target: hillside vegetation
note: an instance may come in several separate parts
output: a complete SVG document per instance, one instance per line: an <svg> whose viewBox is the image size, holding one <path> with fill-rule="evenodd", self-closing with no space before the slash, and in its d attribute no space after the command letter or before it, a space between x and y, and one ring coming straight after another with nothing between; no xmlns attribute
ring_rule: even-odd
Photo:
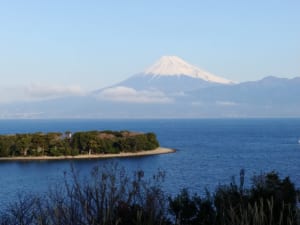
<svg viewBox="0 0 300 225"><path fill-rule="evenodd" d="M128 175L124 169L117 166L104 165L93 168L89 177L80 175L72 166L71 173L65 173L65 180L60 187L53 188L48 193L38 194L25 194L15 201L0 210L0 225L7 225L299 225L299 210L297 206L297 190L288 177L282 178L275 172L252 177L252 185L244 188L244 173L242 169L239 185L234 180L229 184L219 185L213 193L208 191L204 197L196 194L190 194L188 190L184 189L176 195L170 196L164 192L162 184L166 174L160 170L149 179L142 170L135 171L132 175Z"/></svg>
<svg viewBox="0 0 300 225"><path fill-rule="evenodd" d="M32 133L8 135L0 135L0 157L29 156L67 156L71 155L73 156L81 154L103 154L112 153L116 154L122 152L135 152L143 150L151 150L159 147L159 144L154 133L140 133L125 131L95 131L77 132L73 134L68 131L64 133L57 132L45 133L37 132L39 133Z"/></svg>

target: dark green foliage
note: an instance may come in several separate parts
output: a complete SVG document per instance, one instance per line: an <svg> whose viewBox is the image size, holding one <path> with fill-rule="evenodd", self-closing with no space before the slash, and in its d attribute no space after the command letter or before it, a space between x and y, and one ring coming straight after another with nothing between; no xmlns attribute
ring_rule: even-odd
<svg viewBox="0 0 300 225"><path fill-rule="evenodd" d="M214 199L214 203L216 210L216 219L220 225L223 222L230 220L229 210L231 207L234 209L234 213L238 215L243 208L247 206L248 198L247 190L245 190L241 187L238 186L235 181L233 177L232 180L230 184L228 185L220 185L217 189L215 193Z"/></svg>
<svg viewBox="0 0 300 225"><path fill-rule="evenodd" d="M174 218L174 224L187 225L201 224L214 225L290 225L297 225L297 197L297 192L293 184L288 177L282 179L274 172L253 177L253 184L249 189L244 188L244 171L241 170L240 185L237 185L234 180L228 185L220 185L216 190L213 199L208 192L206 198L202 199L196 195L190 196L186 189L183 189L180 194L173 198L169 198L170 211Z"/></svg>
<svg viewBox="0 0 300 225"><path fill-rule="evenodd" d="M202 198L196 194L192 195L185 188L177 196L167 198L161 187L165 174L160 171L149 180L146 179L143 171L135 171L132 176L128 176L123 168L109 164L109 166L95 167L91 172L90 177L81 177L73 168L70 174L66 173L64 186L54 189L44 196L25 196L5 210L0 215L0 224L4 225L21 224L60 225L69 224L75 225L79 224L84 225L210 225L299 225L296 216L296 191L293 184L288 178L280 179L277 173L273 172L254 177L252 186L248 188L243 188L243 182L236 186L234 180L228 185L219 186L212 196L207 190L206 196Z"/></svg>
<svg viewBox="0 0 300 225"><path fill-rule="evenodd" d="M253 186L249 189L245 189L236 185L234 181L229 185L220 186L215 193L215 203L217 220L219 224L229 221L233 224L235 219L236 223L243 221L243 216L248 215L249 219L248 220L249 224L256 224L256 219L264 222L261 224L294 224L288 220L296 221L296 190L294 186L290 181L288 177L282 180L279 177L277 173L272 172L270 173L253 177Z"/></svg>
<svg viewBox="0 0 300 225"><path fill-rule="evenodd" d="M13 154L13 148L12 146L14 145L16 137L14 136L0 136L0 157L5 157L9 156Z"/></svg>
<svg viewBox="0 0 300 225"><path fill-rule="evenodd" d="M296 206L297 192L293 184L288 177L281 180L278 174L274 171L265 175L257 176L253 178L253 186L250 191L249 201L252 205L260 199L263 205L265 205L271 202L273 207L272 216L274 218L265 218L268 219L273 219L274 221L278 221L282 218L286 218L291 217L296 220L296 210L297 210ZM289 224L285 222L281 224Z"/></svg>
<svg viewBox="0 0 300 225"><path fill-rule="evenodd" d="M198 213L200 209L201 199L196 195L195 195L191 197L188 192L187 189L183 189L180 194L175 197L174 199L170 198L169 201L170 208L170 212L174 214L176 223L184 225L195 224L197 224L197 213Z"/></svg>
<svg viewBox="0 0 300 225"><path fill-rule="evenodd" d="M211 224L215 224L215 216L216 212L209 194L208 192L206 197L202 199L197 195L190 196L189 192L184 188L180 193L180 194L173 198L169 198L169 209L171 213L174 217L174 223L182 225L190 225L205 224L209 225Z"/></svg>
<svg viewBox="0 0 300 225"><path fill-rule="evenodd" d="M79 132L72 134L69 130L63 134L61 133L42 133L7 135L0 135L0 157L27 156L53 156L72 155L74 156L80 154L103 154L107 153L116 154L122 152L135 152L143 150L151 150L157 148L159 145L154 133L134 133L127 131L95 131Z"/></svg>
<svg viewBox="0 0 300 225"><path fill-rule="evenodd" d="M164 174L159 172L149 180L145 178L143 171L137 171L131 176L127 175L123 168L112 165L108 167L95 167L91 172L89 179L83 179L73 168L70 174L66 174L64 186L58 188L50 192L45 196L26 196L20 199L17 203L13 203L0 217L0 224L9 224L13 225L24 224L32 225L36 224L47 225L63 225L67 224L74 225L135 225L161 225L168 224L166 209L167 208L165 196L160 187L160 183L164 178Z"/></svg>
<svg viewBox="0 0 300 225"><path fill-rule="evenodd" d="M156 138L156 135L153 133L148 133L147 135L146 133L147 139L148 140L145 144L145 150L148 150L153 149L159 147L159 144Z"/></svg>

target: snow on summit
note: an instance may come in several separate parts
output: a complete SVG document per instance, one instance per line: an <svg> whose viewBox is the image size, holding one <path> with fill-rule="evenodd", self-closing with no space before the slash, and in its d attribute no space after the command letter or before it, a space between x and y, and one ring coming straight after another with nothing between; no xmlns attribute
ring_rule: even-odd
<svg viewBox="0 0 300 225"><path fill-rule="evenodd" d="M176 56L163 56L153 65L144 71L144 74L149 75L156 76L154 77L165 76L187 76L189 77L201 79L209 82L225 84L233 84L234 82L221 77L216 76L212 74L202 70L186 62L180 58Z"/></svg>

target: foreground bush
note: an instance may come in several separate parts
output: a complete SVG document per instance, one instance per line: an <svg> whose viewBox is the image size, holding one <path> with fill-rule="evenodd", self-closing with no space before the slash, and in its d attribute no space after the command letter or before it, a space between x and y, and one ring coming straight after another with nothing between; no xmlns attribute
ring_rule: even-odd
<svg viewBox="0 0 300 225"><path fill-rule="evenodd" d="M65 183L63 187L50 191L47 196L26 196L22 198L16 203L12 204L1 216L1 224L41 224L62 225L67 224L74 225L85 224L106 225L117 224L121 225L138 224L164 224L166 216L165 211L167 201L160 187L160 184L164 177L164 172L159 172L149 180L145 179L143 171L137 171L132 176L128 176L123 169L121 169L116 166L111 166L107 167L96 167L92 170L89 178L85 179L78 175L73 168L70 175L66 174L65 179Z"/></svg>
<svg viewBox="0 0 300 225"><path fill-rule="evenodd" d="M277 173L273 172L252 177L252 185L249 189L244 187L244 172L242 169L239 186L234 180L228 185L220 185L216 190L214 194L207 193L206 197L202 198L196 195L190 196L186 189L174 198L169 199L170 212L174 215L175 224L188 225L200 224L215 225L295 225L300 223L297 220L297 192L293 184L289 178L280 179Z"/></svg>
<svg viewBox="0 0 300 225"><path fill-rule="evenodd" d="M137 171L130 176L124 170L115 165L108 165L103 167L96 167L91 171L90 176L85 178L81 176L73 169L65 177L63 186L53 189L45 196L26 196L20 197L19 201L10 205L1 215L0 224L29 225L33 224L46 225L140 225L221 225L297 225L297 192L292 182L287 178L282 179L274 172L253 177L252 187L244 188L244 172L241 171L240 182L238 186L234 180L228 185L219 186L214 193L207 192L206 196L201 197L196 194L191 195L186 188L173 197L167 197L161 187L165 174L160 171L150 179L146 179L143 171Z"/></svg>

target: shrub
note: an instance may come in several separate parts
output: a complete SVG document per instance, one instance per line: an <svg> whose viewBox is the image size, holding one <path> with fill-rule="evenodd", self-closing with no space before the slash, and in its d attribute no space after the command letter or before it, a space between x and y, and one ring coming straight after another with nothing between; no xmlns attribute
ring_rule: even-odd
<svg viewBox="0 0 300 225"><path fill-rule="evenodd" d="M74 225L85 224L110 225L114 224L125 225L160 224L162 225L167 223L166 216L166 202L165 195L160 187L160 183L164 177L164 173L159 172L150 180L146 179L143 171L137 171L131 176L127 175L124 169L114 165L109 166L95 167L91 172L89 177L85 180L73 167L70 174L65 173L64 186L52 190L45 196L25 196L17 202L12 204L0 217L1 224L36 224L59 225L70 224Z"/></svg>
<svg viewBox="0 0 300 225"><path fill-rule="evenodd" d="M33 224L48 225L63 225L67 224L78 225L170 225L277 225L297 225L297 193L293 184L288 178L281 179L275 172L254 176L252 187L244 188L242 179L238 186L234 180L228 185L219 186L213 194L207 192L206 196L202 198L196 194L191 195L186 188L177 195L167 198L161 187L165 174L161 170L150 179L146 179L143 171L136 171L130 176L121 168L114 164L107 164L93 168L88 177L81 176L73 167L70 172L65 174L64 185L51 190L44 196L31 195L22 197L16 202L11 204L0 216L0 224L5 225L29 225ZM244 173L241 173L241 178L244 179Z"/></svg>

